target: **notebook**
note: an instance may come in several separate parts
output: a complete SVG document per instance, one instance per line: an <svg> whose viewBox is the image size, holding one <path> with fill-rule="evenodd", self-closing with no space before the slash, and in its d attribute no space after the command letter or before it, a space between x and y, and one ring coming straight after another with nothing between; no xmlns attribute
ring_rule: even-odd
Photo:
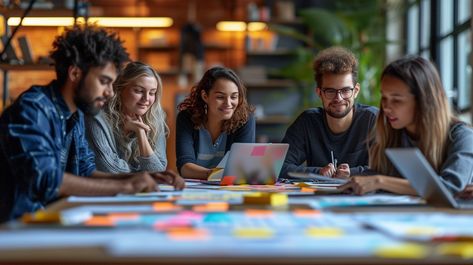
<svg viewBox="0 0 473 265"><path fill-rule="evenodd" d="M455 199L453 195L441 181L441 179L418 148L392 148L386 150L386 154L390 160L403 177L407 179L418 194L420 196L426 200L428 204L435 206L468 209L473 209L473 200L463 200Z"/></svg>
<svg viewBox="0 0 473 265"><path fill-rule="evenodd" d="M225 165L222 172L222 180L227 179L231 179L231 184L275 184L278 178L290 144L282 143L233 143L230 150L225 156L222 163L219 166ZM220 184L220 181L214 178L213 181L209 181L208 184Z"/></svg>

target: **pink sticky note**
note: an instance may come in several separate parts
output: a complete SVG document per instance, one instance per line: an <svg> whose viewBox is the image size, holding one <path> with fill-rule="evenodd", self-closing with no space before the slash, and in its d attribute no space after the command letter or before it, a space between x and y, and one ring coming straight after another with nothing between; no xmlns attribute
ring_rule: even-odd
<svg viewBox="0 0 473 265"><path fill-rule="evenodd" d="M266 146L257 146L255 147L254 147L251 153L251 156L264 156L266 150Z"/></svg>

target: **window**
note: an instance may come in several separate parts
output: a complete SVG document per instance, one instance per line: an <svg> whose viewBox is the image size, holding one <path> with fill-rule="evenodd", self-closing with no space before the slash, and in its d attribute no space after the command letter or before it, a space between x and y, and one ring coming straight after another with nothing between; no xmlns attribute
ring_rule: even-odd
<svg viewBox="0 0 473 265"><path fill-rule="evenodd" d="M458 110L462 112L468 110L471 104L471 80L472 68L469 59L471 55L471 31L464 31L459 35L458 42L458 56L457 60L458 66L458 73L457 77L458 83L458 87L457 106Z"/></svg>
<svg viewBox="0 0 473 265"><path fill-rule="evenodd" d="M405 54L418 54L426 58L433 60L438 67L444 87L454 110L460 113L468 111L471 107L472 103L471 81L472 69L470 62L471 50L471 11L472 5L471 0L422 0L418 1L408 1L405 26L406 46Z"/></svg>

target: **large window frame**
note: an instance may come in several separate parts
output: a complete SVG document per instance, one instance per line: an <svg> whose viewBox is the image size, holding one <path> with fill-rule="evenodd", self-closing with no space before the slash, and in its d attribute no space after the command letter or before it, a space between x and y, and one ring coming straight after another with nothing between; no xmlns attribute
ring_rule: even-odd
<svg viewBox="0 0 473 265"><path fill-rule="evenodd" d="M471 0L409 0L407 5L405 17L405 38L406 42L404 52L407 54L415 54L420 55L431 60L437 65L450 102L454 110L458 114L465 113L471 110L473 111L472 105L473 97L472 93L471 62L472 37L471 34L472 28L471 23L472 5Z"/></svg>

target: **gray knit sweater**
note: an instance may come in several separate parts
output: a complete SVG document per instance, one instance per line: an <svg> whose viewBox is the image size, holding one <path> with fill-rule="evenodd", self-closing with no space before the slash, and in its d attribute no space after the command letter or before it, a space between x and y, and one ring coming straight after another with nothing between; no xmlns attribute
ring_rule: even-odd
<svg viewBox="0 0 473 265"><path fill-rule="evenodd" d="M105 118L103 112L101 112L95 116L86 116L85 120L86 136L88 140L90 148L94 151L96 157L95 160L97 170L114 173L124 173L142 171L148 171L152 172L165 170L167 165L166 150L166 140L165 135L158 135L156 148L151 156L147 157L138 156L136 161L133 160L127 161L123 159L124 156L123 151L118 148L110 125Z"/></svg>

